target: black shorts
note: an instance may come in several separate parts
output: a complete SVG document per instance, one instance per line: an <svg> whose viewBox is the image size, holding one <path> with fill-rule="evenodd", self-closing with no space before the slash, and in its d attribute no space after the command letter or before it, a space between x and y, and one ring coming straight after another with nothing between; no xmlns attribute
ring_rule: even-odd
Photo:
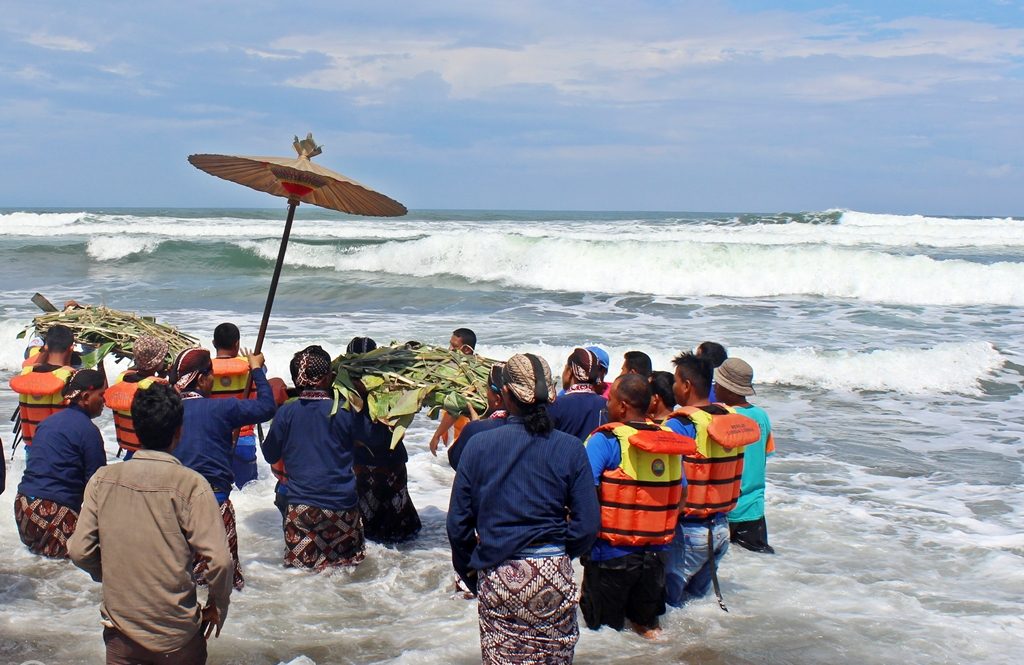
<svg viewBox="0 0 1024 665"><path fill-rule="evenodd" d="M656 628L659 624L658 617L666 612L665 552L641 552L605 561L585 561L580 606L587 626L592 629L607 625L617 630L624 629L626 619L643 628Z"/></svg>

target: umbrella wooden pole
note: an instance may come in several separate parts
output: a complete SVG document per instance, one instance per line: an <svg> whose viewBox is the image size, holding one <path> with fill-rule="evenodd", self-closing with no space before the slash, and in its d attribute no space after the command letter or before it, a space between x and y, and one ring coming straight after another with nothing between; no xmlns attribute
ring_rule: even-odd
<svg viewBox="0 0 1024 665"><path fill-rule="evenodd" d="M296 209L299 204L298 199L289 199L289 208L280 246L277 260L268 293L255 347L253 348L254 353L260 353L262 348L281 273Z"/></svg>

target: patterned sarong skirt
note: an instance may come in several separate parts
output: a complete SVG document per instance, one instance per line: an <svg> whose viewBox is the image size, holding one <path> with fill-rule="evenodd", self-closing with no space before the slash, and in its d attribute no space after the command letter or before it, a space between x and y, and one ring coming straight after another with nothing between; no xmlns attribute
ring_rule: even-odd
<svg viewBox="0 0 1024 665"><path fill-rule="evenodd" d="M482 570L478 581L479 619L483 662L490 664L571 664L579 634L576 612L579 594L569 557L563 556L509 560L493 568Z"/></svg>
<svg viewBox="0 0 1024 665"><path fill-rule="evenodd" d="M67 542L77 526L78 513L71 508L47 499L32 499L19 493L15 496L14 507L15 519L21 540L33 553L52 558L68 558Z"/></svg>
<svg viewBox="0 0 1024 665"><path fill-rule="evenodd" d="M238 555L238 544L235 512L230 498L220 505L221 515L233 564L233 583L234 589L240 591L244 589L245 583ZM208 563L205 558L197 555L194 563L193 574L197 585L207 585L205 574L207 570Z"/></svg>
<svg viewBox="0 0 1024 665"><path fill-rule="evenodd" d="M284 521L284 535L285 543L284 564L288 567L305 568L320 571L330 567L355 566L365 558L365 545L358 508L345 511L335 511L302 504L289 504L287 516Z"/></svg>
<svg viewBox="0 0 1024 665"><path fill-rule="evenodd" d="M421 527L421 521L408 491L408 477L405 463L391 466L354 466L364 533L367 539L384 543L394 543L408 540L416 536Z"/></svg>

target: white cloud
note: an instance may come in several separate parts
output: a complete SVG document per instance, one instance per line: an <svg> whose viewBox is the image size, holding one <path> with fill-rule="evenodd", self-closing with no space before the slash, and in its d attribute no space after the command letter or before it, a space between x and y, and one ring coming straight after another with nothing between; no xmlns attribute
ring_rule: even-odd
<svg viewBox="0 0 1024 665"><path fill-rule="evenodd" d="M264 50L246 48L243 52L247 55L261 59L268 60L293 60L298 58L299 56L293 54L277 53Z"/></svg>
<svg viewBox="0 0 1024 665"><path fill-rule="evenodd" d="M26 42L37 47L52 50L78 52L93 52L94 46L84 41L72 37L55 35L51 35L44 33L34 33L23 40Z"/></svg>
<svg viewBox="0 0 1024 665"><path fill-rule="evenodd" d="M651 34L626 34L617 24L560 32L557 25L548 28L555 36L539 35L512 41L500 35L482 43L467 43L463 34L408 37L368 32L290 36L276 40L272 47L296 53L315 53L327 58L328 65L293 76L287 83L297 87L351 92L365 102L380 98L390 89L426 75L445 82L453 99L482 98L498 89L516 86L545 86L569 97L635 102L680 98L693 90L690 78L729 64L753 72L755 66L770 67L782 61L822 62L813 74L794 72L795 65L787 67L787 76L804 76L803 80L787 81L777 74L774 80L787 94L840 101L875 97L920 94L955 77L936 75L937 64L956 65L959 81L993 77L990 70L1024 58L1024 29L1009 29L981 23L913 18L870 25L814 22L806 15L772 13L746 16L729 15L711 27L685 24L670 37L652 38ZM756 88L772 84L761 74L749 74Z"/></svg>
<svg viewBox="0 0 1024 665"><path fill-rule="evenodd" d="M100 67L100 71L124 78L133 78L139 76L140 73L138 69L126 63L119 63L119 64Z"/></svg>

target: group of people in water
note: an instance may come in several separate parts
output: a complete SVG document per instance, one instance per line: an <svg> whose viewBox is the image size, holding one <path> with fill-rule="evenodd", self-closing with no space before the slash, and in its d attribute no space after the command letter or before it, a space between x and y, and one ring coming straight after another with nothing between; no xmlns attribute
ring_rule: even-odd
<svg viewBox="0 0 1024 665"><path fill-rule="evenodd" d="M365 558L365 539L391 544L415 538L422 526L409 492L404 441L392 447L392 431L363 412L339 407L334 396L331 354L315 344L296 352L290 363L291 386L265 375L263 354L243 352L238 327L224 322L213 333L214 350L185 349L167 366L167 343L148 336L135 340L132 366L109 387L103 371L75 368L74 337L66 326L52 326L10 385L19 395L20 427L27 458L13 507L20 537L29 550L47 557L68 558L103 584L102 614L108 663L206 662L206 640L224 624L232 591L244 589L231 492L256 478L258 450L277 476L275 503L282 514L285 566L315 570L357 565ZM764 516L765 461L775 447L767 413L747 400L754 394L752 367L709 341L673 359L673 371L655 371L646 353L626 352L619 375L612 381L610 356L600 347L575 348L558 378L542 357L520 353L490 368L485 413L444 414L428 448L435 454L443 441L456 474L446 520L458 588L478 601L482 657L488 663L571 662L579 635L577 607L589 629L630 627L648 638L659 635L659 616L713 590L724 610L716 570L731 541L755 552L771 553ZM109 465L102 438L92 420L110 406L122 463ZM452 353L474 354L477 336L462 327L448 341ZM345 353L365 353L377 347L372 339L357 336ZM583 562L582 589L574 581L572 558ZM197 598L196 585L209 587L205 606Z"/></svg>

